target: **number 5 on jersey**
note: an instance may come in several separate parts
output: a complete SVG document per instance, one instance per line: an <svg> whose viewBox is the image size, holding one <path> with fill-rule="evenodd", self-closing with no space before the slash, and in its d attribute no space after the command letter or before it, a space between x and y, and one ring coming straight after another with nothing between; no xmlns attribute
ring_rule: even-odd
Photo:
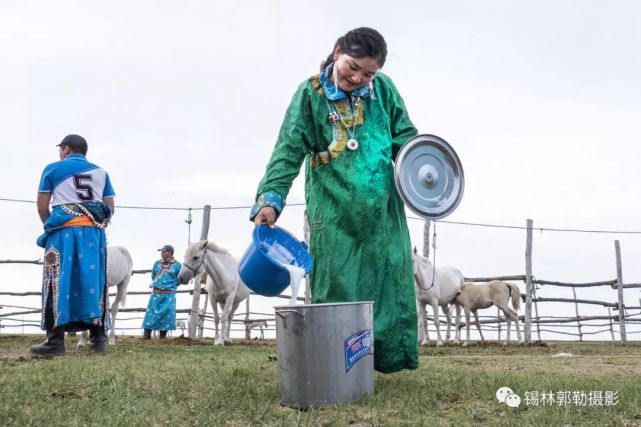
<svg viewBox="0 0 641 427"><path fill-rule="evenodd" d="M92 182L93 178L91 174L78 174L74 176L74 184L77 191L76 193L79 199L84 201L88 201L93 200L93 191L91 185L86 182Z"/></svg>

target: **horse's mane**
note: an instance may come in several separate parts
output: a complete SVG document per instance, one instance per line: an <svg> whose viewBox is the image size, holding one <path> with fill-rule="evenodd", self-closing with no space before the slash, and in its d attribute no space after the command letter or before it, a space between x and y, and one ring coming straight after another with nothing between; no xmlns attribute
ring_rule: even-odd
<svg viewBox="0 0 641 427"><path fill-rule="evenodd" d="M231 255L229 251L212 241L207 241L207 246L208 250L210 250L214 252L219 253Z"/></svg>
<svg viewBox="0 0 641 427"><path fill-rule="evenodd" d="M228 250L220 246L214 242L207 240L207 249L212 251L216 253L231 255ZM188 248L185 255L187 257L192 256L196 253L197 249L201 247L203 241L199 241L191 244Z"/></svg>

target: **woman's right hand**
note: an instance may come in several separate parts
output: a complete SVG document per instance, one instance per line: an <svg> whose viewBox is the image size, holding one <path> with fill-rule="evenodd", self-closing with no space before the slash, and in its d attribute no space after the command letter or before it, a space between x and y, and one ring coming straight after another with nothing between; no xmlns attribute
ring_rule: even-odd
<svg viewBox="0 0 641 427"><path fill-rule="evenodd" d="M260 210L254 219L255 226L263 225L264 224L273 227L276 221L277 216L274 208L270 206L265 206Z"/></svg>

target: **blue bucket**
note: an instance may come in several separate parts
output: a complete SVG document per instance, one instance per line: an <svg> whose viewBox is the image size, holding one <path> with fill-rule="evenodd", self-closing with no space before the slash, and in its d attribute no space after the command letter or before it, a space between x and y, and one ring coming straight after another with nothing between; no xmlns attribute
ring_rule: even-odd
<svg viewBox="0 0 641 427"><path fill-rule="evenodd" d="M283 290L289 286L290 282L289 272L282 264L295 265L304 269L307 274L312 270L312 260L306 243L302 242L285 230L276 226L272 228L262 225L254 228L252 235L254 239L240 261L238 270L241 280L252 290L256 293L265 296L275 296L281 294Z"/></svg>

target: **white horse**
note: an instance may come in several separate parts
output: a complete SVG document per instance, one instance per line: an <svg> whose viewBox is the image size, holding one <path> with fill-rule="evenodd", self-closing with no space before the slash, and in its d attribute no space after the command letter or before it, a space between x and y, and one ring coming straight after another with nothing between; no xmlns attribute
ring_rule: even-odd
<svg viewBox="0 0 641 427"><path fill-rule="evenodd" d="M488 283L478 284L467 282L459 295L457 295L454 302L456 306L456 342L459 343L460 331L460 310L462 305L465 312L466 320L466 342L462 345L466 346L469 342L470 336L470 310L474 313L475 321L482 342L485 342L481 329L478 317L477 310L490 307L494 305L503 311L506 317L507 325L507 335L504 344L508 343L510 339L511 320L516 321L516 329L519 342L523 342L522 341L518 317L518 313L520 302L520 292L519 288L516 284L494 280ZM508 302L511 297L514 310L509 307Z"/></svg>
<svg viewBox="0 0 641 427"><path fill-rule="evenodd" d="M107 247L107 280L108 288L117 287L116 296L110 308L111 320L111 328L109 332L109 344L115 344L115 327L116 317L120 306L124 307L126 299L128 285L132 275L133 263L130 253L126 248L119 246ZM77 344L77 348L87 346L88 331L83 331L81 334Z"/></svg>
<svg viewBox="0 0 641 427"><path fill-rule="evenodd" d="M457 269L453 267L438 267L434 269L432 264L429 259L418 254L416 248L414 248L413 259L416 296L419 314L419 338L421 341L421 345L427 345L428 341L427 336L427 328L426 305L431 305L434 314L433 318L437 331L437 346L443 345L440 329L440 325L438 307L441 307L447 319L447 327L446 342L450 339L451 319L449 306L464 286L464 278L461 272Z"/></svg>
<svg viewBox="0 0 641 427"><path fill-rule="evenodd" d="M265 320L258 320L256 321L252 321L246 322L246 326L250 332L250 334L252 329L259 329L260 333L259 339L264 339L264 328L268 327L267 321Z"/></svg>
<svg viewBox="0 0 641 427"><path fill-rule="evenodd" d="M238 260L232 256L227 250L210 241L195 242L187 248L178 279L181 284L185 284L205 269L208 275L206 286L210 303L214 312L215 330L214 345L223 345L230 342L230 330L233 316L240 302L249 296L250 291L241 280L238 273ZM217 304L220 304L222 311L222 330L219 334L219 324L220 320Z"/></svg>
<svg viewBox="0 0 641 427"><path fill-rule="evenodd" d="M176 328L179 329L177 328L181 329L181 333L183 337L185 332L186 326L186 324L184 320L177 320L176 323Z"/></svg>

